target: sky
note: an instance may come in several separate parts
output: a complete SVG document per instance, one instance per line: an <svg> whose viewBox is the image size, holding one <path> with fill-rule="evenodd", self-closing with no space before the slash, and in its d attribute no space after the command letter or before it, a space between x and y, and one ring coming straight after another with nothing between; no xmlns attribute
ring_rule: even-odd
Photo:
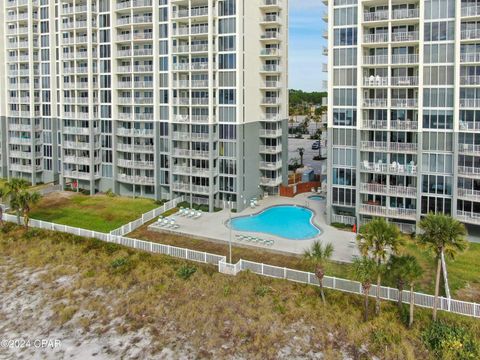
<svg viewBox="0 0 480 360"><path fill-rule="evenodd" d="M323 47L327 45L326 41L322 36L323 32L327 30L327 25L322 18L327 9L321 0L289 0L289 72L289 88L310 91L327 90L322 88L322 81L327 79L326 73L322 73L322 63L327 62L327 57L322 55Z"/></svg>

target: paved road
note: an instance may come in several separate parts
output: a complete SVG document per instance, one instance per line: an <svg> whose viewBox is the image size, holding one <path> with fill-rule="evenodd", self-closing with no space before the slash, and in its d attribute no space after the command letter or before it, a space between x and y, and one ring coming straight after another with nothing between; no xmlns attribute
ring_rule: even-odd
<svg viewBox="0 0 480 360"><path fill-rule="evenodd" d="M326 166L326 160L319 161L313 160L313 156L318 156L319 152L318 150L312 150L311 147L315 140L311 140L305 136L305 139L301 139L289 138L289 164L290 160L295 158L299 159L299 157L297 149L301 147L305 149L304 160L304 165L308 166L313 168L316 174L320 174L323 165L324 169ZM326 157L326 149L322 147L322 155Z"/></svg>

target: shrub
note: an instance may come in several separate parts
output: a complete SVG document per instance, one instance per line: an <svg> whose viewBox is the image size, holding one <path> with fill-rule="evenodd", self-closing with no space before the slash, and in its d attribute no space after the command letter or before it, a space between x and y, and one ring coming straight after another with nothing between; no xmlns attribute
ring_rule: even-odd
<svg viewBox="0 0 480 360"><path fill-rule="evenodd" d="M432 350L436 358L441 359L455 359L459 360L468 359L476 359L480 358L480 345L479 340L474 337L462 327L447 324L443 322L434 322L422 333L423 340L428 347Z"/></svg>
<svg viewBox="0 0 480 360"><path fill-rule="evenodd" d="M120 273L124 274L130 271L133 266L133 265L129 258L123 257L121 258L117 258L113 260L110 264L110 266L115 273Z"/></svg>
<svg viewBox="0 0 480 360"><path fill-rule="evenodd" d="M188 280L197 270L198 269L194 266L190 266L185 264L186 265L182 265L177 271L177 276L184 280Z"/></svg>
<svg viewBox="0 0 480 360"><path fill-rule="evenodd" d="M106 194L106 196L110 197L114 197L117 195L111 190L113 189L108 189L105 194Z"/></svg>
<svg viewBox="0 0 480 360"><path fill-rule="evenodd" d="M29 228L25 235L25 238L30 239L35 238L33 237L38 237L40 234L41 233L40 230L33 228Z"/></svg>
<svg viewBox="0 0 480 360"><path fill-rule="evenodd" d="M3 233L7 234L12 231L15 227L15 224L13 223L8 222L4 222L2 227L1 230Z"/></svg>

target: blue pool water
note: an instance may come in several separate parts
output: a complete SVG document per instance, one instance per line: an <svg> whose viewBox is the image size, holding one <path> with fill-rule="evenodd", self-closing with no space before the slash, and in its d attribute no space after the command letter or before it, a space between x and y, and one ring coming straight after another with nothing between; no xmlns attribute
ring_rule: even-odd
<svg viewBox="0 0 480 360"><path fill-rule="evenodd" d="M319 195L313 195L308 197L308 199L314 200L317 201L324 201L327 199L323 196Z"/></svg>
<svg viewBox="0 0 480 360"><path fill-rule="evenodd" d="M231 222L232 229L239 231L265 233L293 240L300 240L309 239L317 236L322 232L310 222L313 215L312 211L303 207L289 206L284 206L277 206L269 208L262 212L256 215L234 218Z"/></svg>

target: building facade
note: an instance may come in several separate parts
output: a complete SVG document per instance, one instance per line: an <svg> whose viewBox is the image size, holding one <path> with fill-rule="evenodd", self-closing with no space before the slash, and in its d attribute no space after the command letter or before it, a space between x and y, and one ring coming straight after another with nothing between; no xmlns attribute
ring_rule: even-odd
<svg viewBox="0 0 480 360"><path fill-rule="evenodd" d="M288 116L287 55L288 23L287 0L4 0L1 11L2 29L1 75L1 176L6 177L22 177L34 183L57 181L68 187L86 190L93 193L110 189L118 194L167 199L183 195L193 203L222 207L228 199L241 209L249 199L267 193L276 194L281 183L287 180L287 120Z"/></svg>
<svg viewBox="0 0 480 360"><path fill-rule="evenodd" d="M330 222L364 223L373 217L383 217L398 224L403 231L412 232L420 218L430 212L449 214L467 224L480 225L480 116L480 53L480 2L473 0L379 0L375 1L347 0L328 0L328 31L329 109L328 218Z"/></svg>

